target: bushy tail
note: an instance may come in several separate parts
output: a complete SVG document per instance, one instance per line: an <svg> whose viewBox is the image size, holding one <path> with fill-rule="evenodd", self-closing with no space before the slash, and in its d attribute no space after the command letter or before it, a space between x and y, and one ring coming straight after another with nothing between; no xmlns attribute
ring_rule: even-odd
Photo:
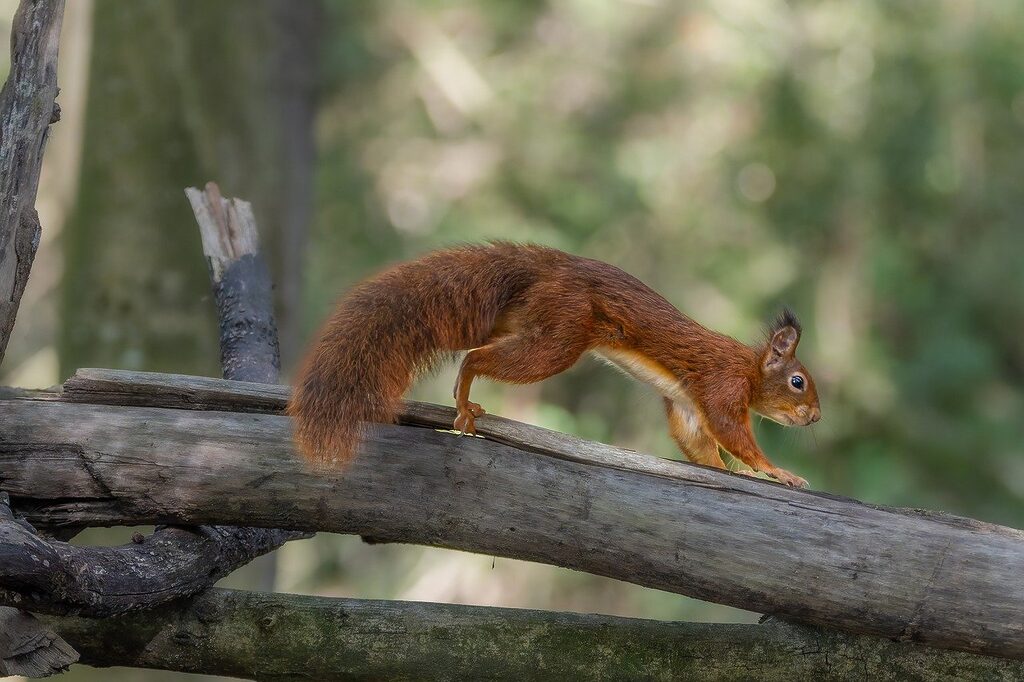
<svg viewBox="0 0 1024 682"><path fill-rule="evenodd" d="M342 467L353 458L365 422L393 423L403 395L420 371L428 367L442 354L484 344L502 307L534 279L535 261L539 248L497 244L437 252L419 260L401 264L357 286L341 300L300 367L287 411L295 420L295 439L306 460L318 467Z"/></svg>

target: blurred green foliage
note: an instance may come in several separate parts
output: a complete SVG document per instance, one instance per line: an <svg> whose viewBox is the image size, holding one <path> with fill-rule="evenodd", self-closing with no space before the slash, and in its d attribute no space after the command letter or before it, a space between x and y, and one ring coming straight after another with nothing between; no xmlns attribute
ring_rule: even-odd
<svg viewBox="0 0 1024 682"><path fill-rule="evenodd" d="M542 242L615 263L645 280L698 320L743 339L756 339L760 323L784 302L798 310L806 329L800 352L821 386L825 419L810 432L761 425L759 436L770 455L822 488L878 502L935 507L1019 526L1024 522L1024 399L1024 235L1019 225L1024 117L1024 7L1018 3L820 2L593 3L580 0L548 3L332 3L324 63L317 220L307 287L310 331L340 291L384 263L455 242L498 237ZM587 364L540 386L528 415L546 425L664 455L672 454L656 398L611 372ZM519 388L482 389L490 408L515 412ZM417 391L417 396L445 400L447 375Z"/></svg>
<svg viewBox="0 0 1024 682"><path fill-rule="evenodd" d="M775 462L808 478L813 487L878 503L930 507L1024 528L1024 238L1020 178L1024 172L1024 4L1002 0L984 3L866 0L862 2L622 1L335 2L325 2L319 82L317 198L305 287L304 336L312 334L341 291L386 264L453 243L498 238L540 242L614 263L643 279L700 322L740 338L755 341L762 325L783 303L795 308L805 325L800 354L819 382L824 420L808 430L758 423L759 439ZM426 598L430 582L451 599L677 618L736 618L738 613L571 572L469 556L455 579L445 553L318 538L283 552L281 583L289 587L379 597ZM473 393L490 411L663 456L675 457L657 395L588 360L541 385L509 388L480 381ZM96 364L106 357L133 357L134 367L167 369L168 361L89 341L76 345L74 364ZM447 403L452 371L424 380L414 396ZM115 210L144 191L131 167L117 169L130 183L109 201ZM137 307L189 331L171 300ZM182 369L216 360L184 356L215 338L211 322L208 339L179 344ZM112 40L93 45L109 72L132 66L121 53L102 56ZM153 243L195 241L192 225L182 217L177 234ZM115 177L86 144L88 173ZM227 171L209 158L189 172L220 177ZM66 242L90 219L88 205L79 205ZM196 90L208 106L219 91L208 83ZM74 331L84 339L103 339L102 329ZM195 274L196 262L166 266ZM64 300L77 306L80 281Z"/></svg>

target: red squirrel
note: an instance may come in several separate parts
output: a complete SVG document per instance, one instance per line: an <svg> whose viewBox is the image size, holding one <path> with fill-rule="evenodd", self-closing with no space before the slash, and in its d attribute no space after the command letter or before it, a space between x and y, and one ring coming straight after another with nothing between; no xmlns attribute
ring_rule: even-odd
<svg viewBox="0 0 1024 682"><path fill-rule="evenodd" d="M354 456L363 422L393 423L404 393L418 374L446 355L465 350L454 391L457 413L454 429L475 436L475 420L486 412L469 398L471 384L477 376L518 384L534 383L569 369L586 352L594 353L662 393L672 437L690 462L726 469L719 447L761 472L791 486L805 487L807 481L772 464L756 443L749 418L751 410L785 425L808 425L821 417L815 382L795 355L802 327L788 309L770 326L765 342L750 346L699 325L633 276L609 264L541 246L498 242L443 250L394 266L358 285L342 298L301 365L288 411L295 421L295 438L302 453L312 464L342 466Z"/></svg>

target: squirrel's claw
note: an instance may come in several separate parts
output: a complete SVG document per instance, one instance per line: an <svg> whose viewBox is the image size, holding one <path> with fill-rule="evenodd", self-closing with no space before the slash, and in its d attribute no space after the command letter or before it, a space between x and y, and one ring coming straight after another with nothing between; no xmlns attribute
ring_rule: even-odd
<svg viewBox="0 0 1024 682"><path fill-rule="evenodd" d="M764 472L781 483L791 487L802 488L807 487L808 482L802 478L782 469L775 469L773 470ZM757 478L758 471L748 469L734 471L733 473L744 475Z"/></svg>
<svg viewBox="0 0 1024 682"><path fill-rule="evenodd" d="M805 488L808 484L807 480L782 469L775 469L769 474L782 483L789 486L799 488Z"/></svg>
<svg viewBox="0 0 1024 682"><path fill-rule="evenodd" d="M475 422L475 418L486 414L485 410L477 403L467 402L466 406L458 408L458 414L453 424L454 429L465 435L476 436Z"/></svg>
<svg viewBox="0 0 1024 682"><path fill-rule="evenodd" d="M468 412L460 412L454 421L453 427L463 435L475 436L476 434L474 419L473 415Z"/></svg>

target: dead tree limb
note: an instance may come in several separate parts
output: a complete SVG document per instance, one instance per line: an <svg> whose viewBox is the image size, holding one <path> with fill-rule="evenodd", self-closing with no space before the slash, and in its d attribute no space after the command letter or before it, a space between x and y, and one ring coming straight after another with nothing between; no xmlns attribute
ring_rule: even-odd
<svg viewBox="0 0 1024 682"><path fill-rule="evenodd" d="M967 519L870 505L821 493L806 492L691 465L652 458L493 417L481 419L480 433L496 433L510 445L423 428L383 425L373 429L352 467L339 476L309 472L293 451L289 419L273 414L210 411L211 402L254 403L262 409L282 396L280 387L234 392L235 383L151 377L142 384L162 385L152 401L186 403L194 396L203 410L93 405L47 400L0 401L0 481L32 523L219 523L354 533L385 541L433 545L555 564L743 608L843 630L1007 657L1024 657L1024 532ZM108 374L109 401L141 402L145 389L124 375L117 386ZM413 417L434 426L451 423L449 410L434 407Z"/></svg>
<svg viewBox="0 0 1024 682"><path fill-rule="evenodd" d="M137 542L119 547L81 547L40 538L28 523L14 518L9 507L6 493L0 493L0 602L26 610L56 614L79 614L101 617L144 609L198 593L252 558L253 546L269 551L276 546L274 532L262 529L244 529L244 536L217 528L186 529L166 528L147 538L138 535Z"/></svg>
<svg viewBox="0 0 1024 682"><path fill-rule="evenodd" d="M277 330L272 307L272 284L269 271L259 251L258 233L251 205L244 200L223 198L216 184L209 182L203 192L193 187L185 190L196 216L209 269L220 327L221 365L224 379L270 384L277 384L280 367L280 354Z"/></svg>
<svg viewBox="0 0 1024 682"><path fill-rule="evenodd" d="M79 659L78 653L63 639L52 631L32 615L18 609L9 607L0 607L0 677L4 677L16 675L33 678L39 678L62 672Z"/></svg>
<svg viewBox="0 0 1024 682"><path fill-rule="evenodd" d="M11 69L0 95L0 364L3 359L39 241L41 229L34 205L49 125L59 119L59 108L55 102L58 91L56 80L59 39L64 6L64 0L22 0L15 15L11 35Z"/></svg>
<svg viewBox="0 0 1024 682"><path fill-rule="evenodd" d="M664 622L597 615L412 602L339 599L212 589L186 605L170 604L153 611L97 621L78 618L44 619L81 651L84 663L100 667L125 666L233 676L259 680L493 680L846 680L1016 680L1024 677L1024 663L975 655L773 621L763 625L747 625Z"/></svg>
<svg viewBox="0 0 1024 682"><path fill-rule="evenodd" d="M223 197L216 183L208 182L203 191L187 187L185 193L192 206L200 231L204 255L207 262L218 315L222 373L225 379L266 384L277 384L280 367L280 349L273 307L272 283L269 270L260 252L258 231L251 204L241 199ZM263 585L272 589L276 568L272 556L263 566ZM308 537L308 533L280 530L271 533L280 545L292 539ZM243 540L251 534L251 530L223 528L218 530ZM252 559L266 553L261 546L253 546Z"/></svg>
<svg viewBox="0 0 1024 682"><path fill-rule="evenodd" d="M41 236L41 227L35 205L44 149L50 125L59 119L59 108L55 101L57 94L57 61L64 0L21 0L12 24L10 72L0 94L0 365L4 358ZM61 639L47 630L32 616L4 606L0 611L0 676L20 674L41 677L58 672L77 660L77 654Z"/></svg>
<svg viewBox="0 0 1024 682"><path fill-rule="evenodd" d="M161 528L140 543L116 548L83 548L40 538L28 524L18 524L0 502L0 599L6 604L49 613L79 613L99 616L146 608L200 592L231 571L272 550L287 540L308 535L300 531L229 527ZM269 277L256 252L255 222L251 219L221 223L227 248L245 244L249 247L221 253L214 280L222 328L222 353L226 373L263 381L276 381L278 364L276 335L271 308ZM74 528L90 525L85 522L64 526ZM222 286L224 277L230 283Z"/></svg>

